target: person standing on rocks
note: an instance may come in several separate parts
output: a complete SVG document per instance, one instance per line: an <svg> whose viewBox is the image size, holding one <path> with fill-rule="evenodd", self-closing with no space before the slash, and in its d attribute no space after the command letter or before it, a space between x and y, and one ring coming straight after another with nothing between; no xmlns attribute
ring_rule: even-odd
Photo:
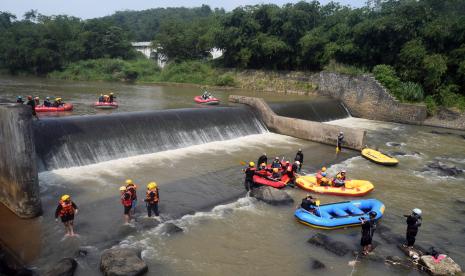
<svg viewBox="0 0 465 276"><path fill-rule="evenodd" d="M72 203L71 199L69 195L63 195L60 200L55 213L55 219L57 223L58 221L58 217L60 217L62 222L64 225L66 233L65 236L75 236L74 230L73 228L74 216L78 213L78 209L77 205L73 202Z"/></svg>
<svg viewBox="0 0 465 276"><path fill-rule="evenodd" d="M406 221L407 225L406 236L406 244L405 246L412 248L414 245L418 231L418 228L421 226L422 222L422 218L421 216L422 212L420 209L416 208L412 210L412 214L410 215L404 215L404 217L407 217Z"/></svg>
<svg viewBox="0 0 465 276"><path fill-rule="evenodd" d="M263 153L263 155L259 157L257 162L257 166L259 166L263 163L267 164L267 154L265 153Z"/></svg>
<svg viewBox="0 0 465 276"><path fill-rule="evenodd" d="M146 198L145 201L147 205L148 217L152 217L152 210L156 218L160 217L159 216L158 204L159 202L159 190L156 182L149 182L147 186Z"/></svg>
<svg viewBox="0 0 465 276"><path fill-rule="evenodd" d="M297 153L296 154L294 161L298 161L299 163L298 171L300 172L303 164L304 159L304 155L303 154L302 149L299 149Z"/></svg>
<svg viewBox="0 0 465 276"><path fill-rule="evenodd" d="M343 132L340 132L337 138L337 142L336 153L340 152L342 150L342 146L344 138L344 136Z"/></svg>
<svg viewBox="0 0 465 276"><path fill-rule="evenodd" d="M377 214L376 212L372 211L369 214L369 218L367 219L363 217L360 218L362 229L361 231L362 235L361 239L362 253L363 255L367 255L369 253L373 250L372 245L372 240L376 226L375 218Z"/></svg>

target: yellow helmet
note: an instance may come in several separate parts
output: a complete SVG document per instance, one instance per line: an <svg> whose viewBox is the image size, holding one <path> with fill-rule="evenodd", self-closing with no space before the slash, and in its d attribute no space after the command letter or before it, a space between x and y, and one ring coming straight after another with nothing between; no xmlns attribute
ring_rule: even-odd
<svg viewBox="0 0 465 276"><path fill-rule="evenodd" d="M125 181L126 185L134 184L132 180L130 179L128 179Z"/></svg>
<svg viewBox="0 0 465 276"><path fill-rule="evenodd" d="M66 195L62 195L61 198L62 201L66 201L70 199L70 195L64 194Z"/></svg>
<svg viewBox="0 0 465 276"><path fill-rule="evenodd" d="M54 101L61 101L63 99L58 97L54 99L56 100Z"/></svg>
<svg viewBox="0 0 465 276"><path fill-rule="evenodd" d="M273 168L273 172L276 173L280 170L277 168Z"/></svg>
<svg viewBox="0 0 465 276"><path fill-rule="evenodd" d="M147 187L148 189L152 189L157 188L157 183L155 182L152 182L148 183Z"/></svg>
<svg viewBox="0 0 465 276"><path fill-rule="evenodd" d="M321 171L324 172L328 169L326 167L322 167Z"/></svg>
<svg viewBox="0 0 465 276"><path fill-rule="evenodd" d="M249 166L252 167L256 166L255 165L255 163L253 162L249 162Z"/></svg>
<svg viewBox="0 0 465 276"><path fill-rule="evenodd" d="M121 191L125 191L127 188L124 186L122 186L118 189Z"/></svg>

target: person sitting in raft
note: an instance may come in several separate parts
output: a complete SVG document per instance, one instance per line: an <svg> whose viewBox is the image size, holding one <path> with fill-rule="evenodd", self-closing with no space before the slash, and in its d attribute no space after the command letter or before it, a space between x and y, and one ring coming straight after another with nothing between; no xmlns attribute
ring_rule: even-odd
<svg viewBox="0 0 465 276"><path fill-rule="evenodd" d="M104 99L103 94L99 94L101 95L98 97L98 102L100 103L104 102Z"/></svg>
<svg viewBox="0 0 465 276"><path fill-rule="evenodd" d="M269 173L266 167L266 164L265 163L261 163L259 167L259 169L256 174L262 177L268 178L269 177Z"/></svg>
<svg viewBox="0 0 465 276"><path fill-rule="evenodd" d="M63 195L60 200L55 212L55 218L56 222L58 222L58 218L59 216L61 220L64 225L66 233L65 236L73 236L75 235L73 227L74 216L78 213L78 209L77 205L73 202L72 203L71 199L69 195Z"/></svg>
<svg viewBox="0 0 465 276"><path fill-rule="evenodd" d="M103 97L103 102L107 103L108 101L109 103L109 95L105 94Z"/></svg>
<svg viewBox="0 0 465 276"><path fill-rule="evenodd" d="M339 173L334 180L333 178L333 186L336 187L344 187L345 183L345 181L343 180L341 175Z"/></svg>
<svg viewBox="0 0 465 276"><path fill-rule="evenodd" d="M275 157L275 158L272 163L271 166L271 168L274 168L272 169L276 168L281 169L282 167L282 165L279 159L279 157Z"/></svg>
<svg viewBox="0 0 465 276"><path fill-rule="evenodd" d="M50 101L50 97L46 97L43 103L44 106L47 107L51 107L52 105L52 103Z"/></svg>
<svg viewBox="0 0 465 276"><path fill-rule="evenodd" d="M295 161L292 165L292 169L294 173L298 173L296 172L298 171L300 167L300 163L299 161Z"/></svg>
<svg viewBox="0 0 465 276"><path fill-rule="evenodd" d="M21 97L23 96L17 96L16 100L16 104L17 103L23 104L24 102L23 98Z"/></svg>
<svg viewBox="0 0 465 276"><path fill-rule="evenodd" d="M35 96L37 97L34 97L34 101L36 106L39 106L40 105L40 101L39 97Z"/></svg>
<svg viewBox="0 0 465 276"><path fill-rule="evenodd" d="M286 184L293 188L295 187L295 180L296 180L294 171L293 170L292 166L288 166L286 170L285 174L288 176L289 180Z"/></svg>
<svg viewBox="0 0 465 276"><path fill-rule="evenodd" d="M320 184L318 185L323 186L331 186L330 184L330 180L326 177L327 175L327 173L325 172L322 173L322 179L321 177Z"/></svg>
<svg viewBox="0 0 465 276"><path fill-rule="evenodd" d="M63 99L59 97L55 99L52 105L54 107L59 107L63 105L64 104L62 100Z"/></svg>
<svg viewBox="0 0 465 276"><path fill-rule="evenodd" d="M113 102L116 97L116 96L113 95L113 93L110 93L109 98L109 102L112 103L113 103Z"/></svg>
<svg viewBox="0 0 465 276"><path fill-rule="evenodd" d="M312 213L315 213L316 209L316 203L314 199L311 195L307 194L305 198L303 199L302 200L300 207L305 210Z"/></svg>
<svg viewBox="0 0 465 276"><path fill-rule="evenodd" d="M279 168L273 168L272 171L273 169L272 175L271 177L276 180L280 180L281 176L281 173L279 172Z"/></svg>
<svg viewBox="0 0 465 276"><path fill-rule="evenodd" d="M257 161L257 165L262 165L260 164L265 163L266 166L267 162L267 154L265 153L263 153L263 155L259 157Z"/></svg>
<svg viewBox="0 0 465 276"><path fill-rule="evenodd" d="M202 99L206 100L211 98L212 97L210 93L208 91L204 91L204 93L202 95Z"/></svg>
<svg viewBox="0 0 465 276"><path fill-rule="evenodd" d="M322 169L317 172L316 179L317 184L319 185L321 184L321 180L324 176L321 174L326 173L326 167L322 167Z"/></svg>

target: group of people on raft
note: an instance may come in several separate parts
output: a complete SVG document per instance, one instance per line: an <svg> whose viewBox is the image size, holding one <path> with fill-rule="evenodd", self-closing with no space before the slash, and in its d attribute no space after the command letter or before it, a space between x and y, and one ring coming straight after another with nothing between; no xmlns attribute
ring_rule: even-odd
<svg viewBox="0 0 465 276"><path fill-rule="evenodd" d="M113 103L115 98L117 97L111 92L108 94L103 94L102 92L98 98L98 102L101 103Z"/></svg>
<svg viewBox="0 0 465 276"><path fill-rule="evenodd" d="M74 219L78 212L78 208L75 202L72 201L70 195L66 194L61 196L55 211L55 219L57 223L59 218L60 218L65 228L65 236L75 236L74 227ZM119 187L120 195L120 200L123 207L124 222L127 224L130 222L136 211L137 201L137 186L131 179L127 179L124 186ZM156 219L159 219L159 212L158 205L160 198L159 188L156 182L149 182L147 185L144 201L146 203L147 213L148 217L152 217L152 213Z"/></svg>
<svg viewBox="0 0 465 276"><path fill-rule="evenodd" d="M201 96L201 97L203 100L207 100L213 98L212 94L210 92L206 91L204 91L202 95Z"/></svg>
<svg viewBox="0 0 465 276"><path fill-rule="evenodd" d="M47 96L44 100L43 102L43 106L48 107L59 107L63 105L64 105L62 98L58 97L53 100L51 100L51 98ZM30 96L27 96L27 100L26 104L28 105L35 106L33 107L41 105L40 103L40 99L38 96L34 97ZM22 97L23 96L17 96L16 102L19 103L23 104L25 102Z"/></svg>

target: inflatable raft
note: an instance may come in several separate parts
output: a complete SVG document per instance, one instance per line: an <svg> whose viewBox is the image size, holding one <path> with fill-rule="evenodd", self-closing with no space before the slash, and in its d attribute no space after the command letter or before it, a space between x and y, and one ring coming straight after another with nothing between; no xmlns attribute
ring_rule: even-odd
<svg viewBox="0 0 465 276"><path fill-rule="evenodd" d="M111 102L113 103L107 102L95 102L94 105L95 108L102 109L113 109L118 107L118 103L116 102Z"/></svg>
<svg viewBox="0 0 465 276"><path fill-rule="evenodd" d="M394 158L384 154L378 151L368 148L365 148L361 150L361 155L365 158L375 163L387 166L394 166L398 164L398 160Z"/></svg>
<svg viewBox="0 0 465 276"><path fill-rule="evenodd" d="M384 204L380 201L375 199L365 199L363 200L358 200L334 203L321 205L317 207L315 213L310 212L300 208L296 210L294 215L299 222L308 226L321 229L330 229L343 228L357 226L361 225L360 217L368 218L368 213L374 210L377 214L374 220L379 220L383 215L385 208Z"/></svg>
<svg viewBox="0 0 465 276"><path fill-rule="evenodd" d="M258 175L254 175L253 177L253 181L257 184L269 186L279 189L283 188L287 185L287 181L288 181L287 177L283 177L281 180L274 180L270 178L266 178Z"/></svg>
<svg viewBox="0 0 465 276"><path fill-rule="evenodd" d="M316 193L329 194L340 196L363 196L370 192L374 189L374 185L370 181L362 180L346 180L344 187L321 186L317 185L315 176L301 176L296 179L296 185L305 190Z"/></svg>
<svg viewBox="0 0 465 276"><path fill-rule="evenodd" d="M35 111L38 112L60 112L69 111L73 110L73 105L69 103L65 103L65 104L59 107L47 107L43 105L39 105L35 107Z"/></svg>
<svg viewBox="0 0 465 276"><path fill-rule="evenodd" d="M220 100L216 98L213 97L208 99L204 99L200 96L195 96L194 99L195 102L201 104L212 105L216 105L220 103Z"/></svg>

